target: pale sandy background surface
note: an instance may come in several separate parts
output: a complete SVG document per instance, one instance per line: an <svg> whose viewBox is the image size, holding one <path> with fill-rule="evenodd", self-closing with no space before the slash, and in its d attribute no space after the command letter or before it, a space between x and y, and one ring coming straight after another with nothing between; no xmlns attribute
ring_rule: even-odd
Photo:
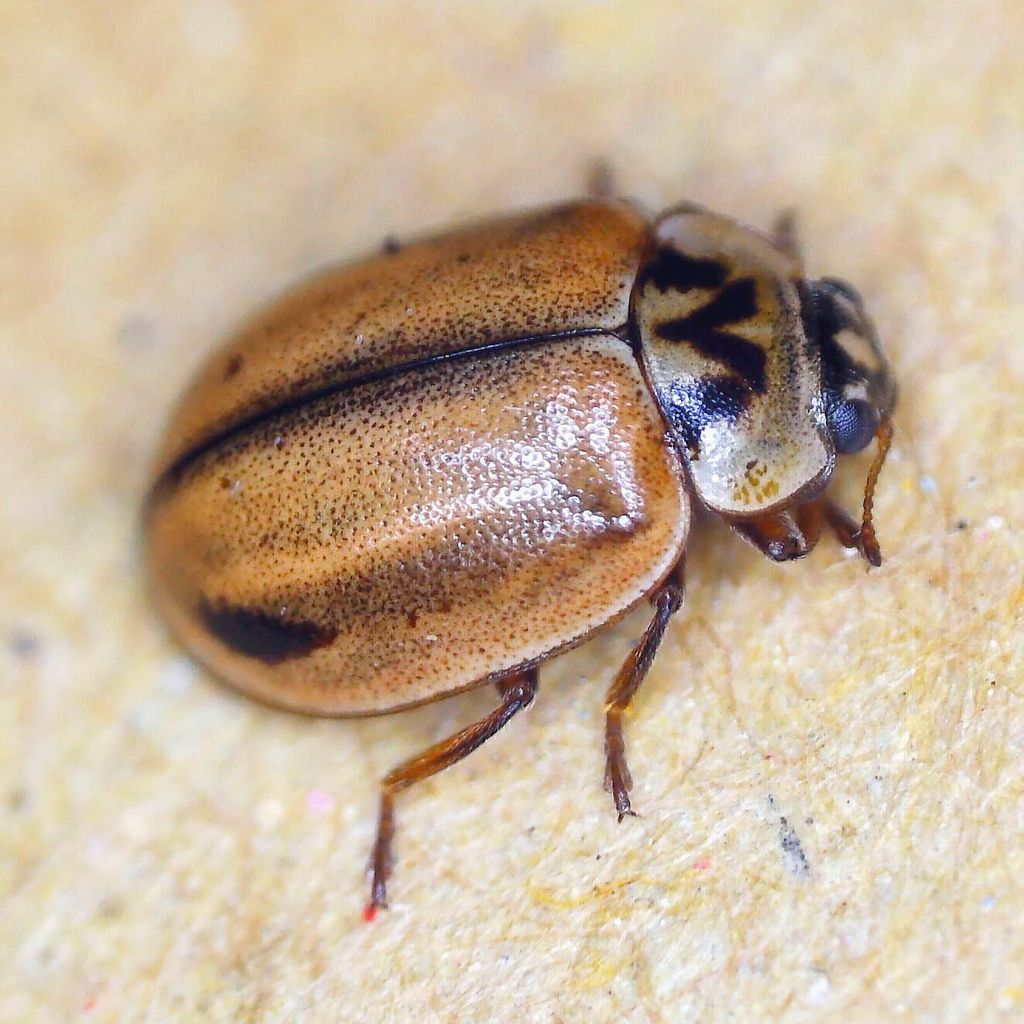
<svg viewBox="0 0 1024 1024"><path fill-rule="evenodd" d="M246 4L217 0L112 5L21 2L0 7L0 379L2 518L0 540L0 1021L963 1021L1024 1019L1024 578L1024 10L1020 3L458 3ZM655 206L689 197L765 226L781 206L800 208L811 268L858 282L887 340L903 387L895 449L877 497L885 567L872 573L827 542L806 564L775 568L714 525L698 530L691 549L690 595L628 725L639 818L617 825L601 781L601 701L605 685L643 623L642 615L546 669L536 707L474 758L402 800L393 911L369 926L360 917L378 777L394 762L482 713L494 699L484 691L392 718L339 724L277 714L232 695L189 664L149 610L139 578L136 524L147 461L169 403L210 344L257 302L316 265L443 222L577 194L596 156L611 158L624 190ZM862 460L841 481L854 504Z"/></svg>

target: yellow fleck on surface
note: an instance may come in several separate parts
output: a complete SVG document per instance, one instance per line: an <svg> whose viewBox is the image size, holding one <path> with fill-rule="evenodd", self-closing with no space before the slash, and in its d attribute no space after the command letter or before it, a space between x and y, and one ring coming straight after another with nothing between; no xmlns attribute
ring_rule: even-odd
<svg viewBox="0 0 1024 1024"><path fill-rule="evenodd" d="M1024 999L1024 272L1024 9L1013 0L914 4L527 2L493 12L476 2L246 5L234 0L135 5L7 4L1 13L0 407L3 411L0 624L0 1021L740 1021L1019 1020ZM479 691L392 718L325 722L268 710L221 688L174 647L147 602L139 571L137 510L165 412L210 345L259 303L314 266L460 220L575 195L600 157L611 161L622 190L655 208L688 198L766 228L779 209L799 209L809 270L854 281L880 327L901 383L895 442L875 500L885 564L871 573L827 540L803 565L773 566L713 522L696 525L690 550L688 599L625 726L639 818L618 823L601 784L603 691L646 620L644 611L543 671L536 705L467 762L400 798L392 910L367 925L360 918L378 779L391 765L493 707L493 694ZM866 457L842 469L837 490L855 508Z"/></svg>

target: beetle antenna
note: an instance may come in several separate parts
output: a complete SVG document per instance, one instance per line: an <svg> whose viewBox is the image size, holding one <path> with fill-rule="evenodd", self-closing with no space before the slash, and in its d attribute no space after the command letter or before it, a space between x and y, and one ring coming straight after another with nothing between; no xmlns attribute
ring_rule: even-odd
<svg viewBox="0 0 1024 1024"><path fill-rule="evenodd" d="M891 419L885 418L880 422L876 436L878 443L876 454L868 472L865 485L862 522L858 537L858 545L863 555L871 565L877 567L881 565L882 557L874 527L873 516L873 501L876 484L891 444L893 433Z"/></svg>
<svg viewBox="0 0 1024 1024"><path fill-rule="evenodd" d="M787 208L780 212L774 221L772 235L774 244L803 267L803 257L800 242L799 217L795 208Z"/></svg>

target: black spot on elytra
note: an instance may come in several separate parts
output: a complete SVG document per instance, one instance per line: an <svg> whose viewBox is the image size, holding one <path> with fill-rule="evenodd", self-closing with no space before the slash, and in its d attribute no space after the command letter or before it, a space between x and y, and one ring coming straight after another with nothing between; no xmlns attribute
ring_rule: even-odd
<svg viewBox="0 0 1024 1024"><path fill-rule="evenodd" d="M751 392L744 384L729 376L717 376L688 381L674 381L661 397L666 414L676 433L681 438L692 458L699 457L701 432L708 426L720 420L735 421L751 402Z"/></svg>
<svg viewBox="0 0 1024 1024"><path fill-rule="evenodd" d="M244 357L240 354L236 353L230 356L225 366L224 374L223 378L225 381L231 379L239 373L244 363Z"/></svg>
<svg viewBox="0 0 1024 1024"><path fill-rule="evenodd" d="M755 281L749 278L743 278L728 285L710 302L687 316L664 321L656 325L654 331L659 338L672 342L685 342L704 355L725 365L755 393L764 394L766 390L766 354L760 346L739 336L720 330L722 326L742 321L754 315L757 310Z"/></svg>
<svg viewBox="0 0 1024 1024"><path fill-rule="evenodd" d="M650 260L641 270L638 276L638 283L640 287L650 284L662 292L670 290L685 292L695 289L707 289L720 287L726 281L727 269L718 261L711 258L691 257L670 246L659 246Z"/></svg>
<svg viewBox="0 0 1024 1024"><path fill-rule="evenodd" d="M332 642L337 634L337 630L314 622L289 618L256 609L234 606L222 601L212 601L202 596L197 613L207 629L223 643L238 653L260 660L267 664L276 664L292 659L302 657Z"/></svg>

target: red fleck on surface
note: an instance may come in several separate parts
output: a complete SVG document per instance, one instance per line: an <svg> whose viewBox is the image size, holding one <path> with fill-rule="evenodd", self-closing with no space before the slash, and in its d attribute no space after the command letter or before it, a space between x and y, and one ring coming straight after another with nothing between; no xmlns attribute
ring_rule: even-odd
<svg viewBox="0 0 1024 1024"><path fill-rule="evenodd" d="M377 915L378 908L372 903L367 903L364 907L362 914L363 922L370 923L374 921Z"/></svg>
<svg viewBox="0 0 1024 1024"><path fill-rule="evenodd" d="M97 1001L96 997L90 997L83 1005L83 1012L89 1012L93 1011L96 1007Z"/></svg>
<svg viewBox="0 0 1024 1024"><path fill-rule="evenodd" d="M331 794L319 788L316 788L309 791L306 795L305 801L307 810L311 813L321 815L330 812L335 807L335 800Z"/></svg>
<svg viewBox="0 0 1024 1024"><path fill-rule="evenodd" d="M702 871L707 870L710 866L711 862L709 857L704 856L699 858L695 861L693 866L695 870Z"/></svg>

